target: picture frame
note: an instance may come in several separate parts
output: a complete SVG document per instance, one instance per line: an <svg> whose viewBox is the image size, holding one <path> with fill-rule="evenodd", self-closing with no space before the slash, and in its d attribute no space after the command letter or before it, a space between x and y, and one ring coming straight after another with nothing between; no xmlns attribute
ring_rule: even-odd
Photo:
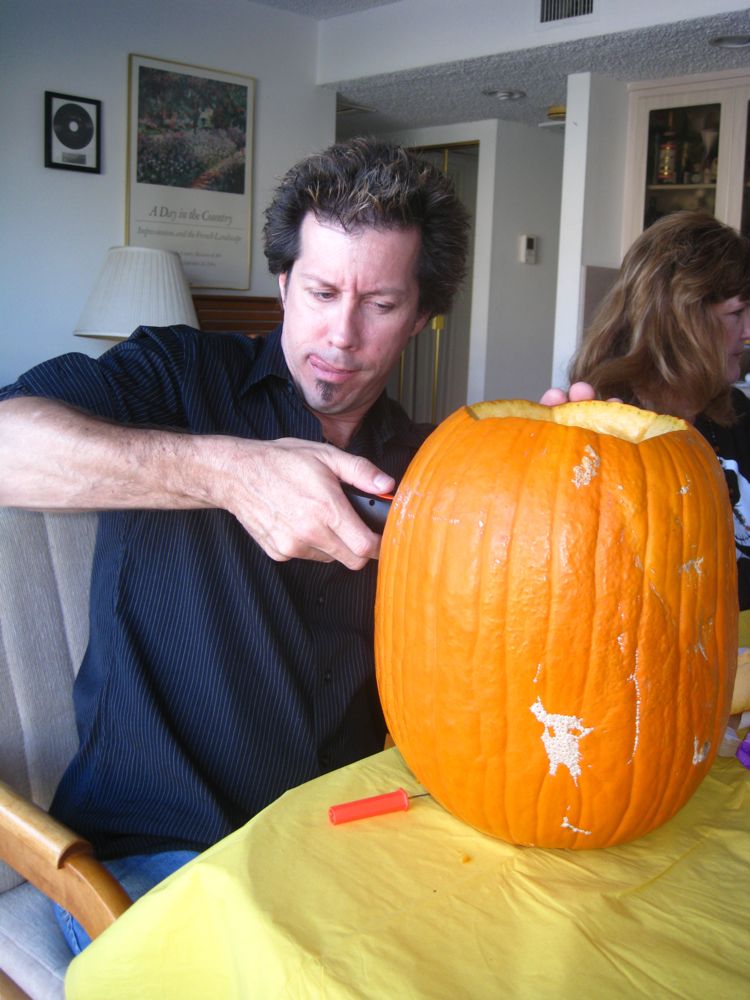
<svg viewBox="0 0 750 1000"><path fill-rule="evenodd" d="M44 133L45 167L101 174L101 100L81 97L45 90Z"/></svg>
<svg viewBox="0 0 750 1000"><path fill-rule="evenodd" d="M126 243L178 252L191 287L244 290L250 288L253 131L255 81L253 77L131 53L129 60Z"/></svg>

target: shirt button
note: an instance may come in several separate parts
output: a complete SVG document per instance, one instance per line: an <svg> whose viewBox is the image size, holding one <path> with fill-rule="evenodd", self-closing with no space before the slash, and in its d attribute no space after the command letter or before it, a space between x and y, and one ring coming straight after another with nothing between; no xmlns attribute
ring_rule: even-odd
<svg viewBox="0 0 750 1000"><path fill-rule="evenodd" d="M316 600L316 602L318 606L322 606L324 604L325 600L324 596L323 595L319 595Z"/></svg>
<svg viewBox="0 0 750 1000"><path fill-rule="evenodd" d="M332 674L330 671L326 671L323 678L326 683L330 683L332 679Z"/></svg>

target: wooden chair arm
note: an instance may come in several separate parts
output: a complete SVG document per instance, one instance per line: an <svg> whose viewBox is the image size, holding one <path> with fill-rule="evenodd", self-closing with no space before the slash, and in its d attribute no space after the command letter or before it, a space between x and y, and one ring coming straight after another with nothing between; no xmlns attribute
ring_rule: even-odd
<svg viewBox="0 0 750 1000"><path fill-rule="evenodd" d="M91 844L0 780L0 857L24 878L71 913L93 939L107 927L131 905L131 900L120 884L94 856Z"/></svg>
<svg viewBox="0 0 750 1000"><path fill-rule="evenodd" d="M0 969L0 1000L33 1000L29 996L29 994L25 992Z"/></svg>

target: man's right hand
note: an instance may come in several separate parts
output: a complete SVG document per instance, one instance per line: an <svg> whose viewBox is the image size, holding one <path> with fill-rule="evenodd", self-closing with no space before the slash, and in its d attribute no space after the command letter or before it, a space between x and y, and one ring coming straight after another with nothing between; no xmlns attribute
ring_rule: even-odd
<svg viewBox="0 0 750 1000"><path fill-rule="evenodd" d="M355 512L341 488L342 481L368 493L382 493L394 489L394 481L366 459L348 454L328 444L320 444L294 439L281 439L273 441L249 441L226 438L228 463L211 480L212 506L220 506L231 511L268 555L277 561L297 558L341 562L350 569L360 569L379 552L380 536L368 528Z"/></svg>

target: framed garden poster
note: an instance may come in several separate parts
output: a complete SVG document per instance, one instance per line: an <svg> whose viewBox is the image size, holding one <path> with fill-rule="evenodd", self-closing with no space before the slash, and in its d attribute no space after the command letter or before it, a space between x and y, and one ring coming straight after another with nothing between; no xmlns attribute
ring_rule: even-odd
<svg viewBox="0 0 750 1000"><path fill-rule="evenodd" d="M210 288L245 289L250 288L252 131L254 102L253 78L132 54L129 61L128 163L126 241L130 245L147 246L179 252L190 286Z"/></svg>

